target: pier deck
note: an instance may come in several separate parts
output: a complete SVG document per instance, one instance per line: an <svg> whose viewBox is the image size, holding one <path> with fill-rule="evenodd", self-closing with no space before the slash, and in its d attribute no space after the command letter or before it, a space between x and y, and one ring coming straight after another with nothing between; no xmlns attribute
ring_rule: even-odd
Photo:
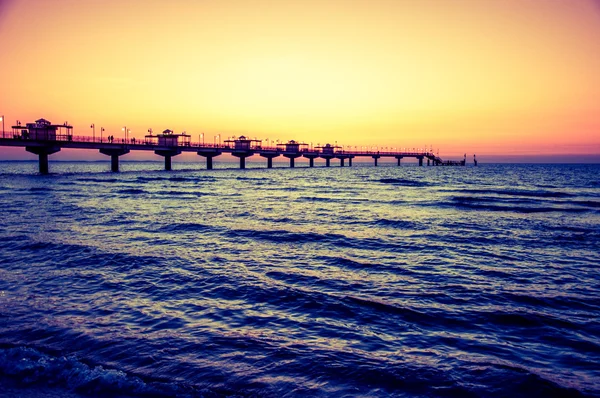
<svg viewBox="0 0 600 398"><path fill-rule="evenodd" d="M372 158L376 167L380 158L395 158L399 167L403 158L416 158L421 166L426 165L441 166L465 166L465 160L457 161L445 161L430 151L412 151L346 150L340 147L327 145L322 147L310 148L305 144L299 144L293 141L275 146L263 146L259 141L242 138L226 141L222 144L208 144L197 142L190 142L189 135L181 134L148 136L144 139L113 139L109 140L105 137L74 136L70 134L36 135L23 127L19 125L14 127L12 132L6 132L0 140L0 146L9 147L24 147L27 151L39 155L40 173L48 173L48 156L64 148L98 150L103 154L111 157L111 171L119 171L118 158L132 151L152 151L165 158L165 170L171 170L171 158L185 152L194 152L207 159L207 169L213 169L213 158L226 152L240 159L240 168L245 168L245 159L254 155L258 155L267 159L267 167L272 168L272 159L279 156L289 158L290 167L294 167L294 159L305 156L309 161L309 167L314 167L314 158L324 158L329 168L331 159L339 159L341 168L345 166L345 160L348 160L348 166L352 166L352 159L357 158ZM66 125L51 125L56 128L73 129Z"/></svg>

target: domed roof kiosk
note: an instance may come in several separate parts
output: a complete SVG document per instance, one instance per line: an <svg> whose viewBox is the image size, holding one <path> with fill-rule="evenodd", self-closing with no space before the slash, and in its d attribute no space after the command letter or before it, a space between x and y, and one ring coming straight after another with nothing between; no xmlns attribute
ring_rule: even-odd
<svg viewBox="0 0 600 398"><path fill-rule="evenodd" d="M49 170L48 163L48 156L61 150L58 141L64 141L71 142L73 139L72 131L73 127L66 122L63 124L53 124L45 119L41 118L32 123L27 123L22 127L21 122L17 121L16 125L12 126L13 138L17 140L26 140L25 150L39 156L39 170L40 174L48 174ZM66 130L63 133L62 129Z"/></svg>
<svg viewBox="0 0 600 398"><path fill-rule="evenodd" d="M336 157L335 153L337 149L341 147L337 146L333 146L329 143L324 146L320 147L316 147L316 148L321 150L321 152L320 157L325 159L326 163L326 167L330 167L330 161L331 159Z"/></svg>
<svg viewBox="0 0 600 398"><path fill-rule="evenodd" d="M277 150L282 151L282 155L290 160L290 168L295 168L295 158L301 157L303 152L305 152L308 148L308 144L302 143L292 140L289 141L289 142L277 145Z"/></svg>
<svg viewBox="0 0 600 398"><path fill-rule="evenodd" d="M191 136L185 132L178 134L169 129L165 129L162 133L155 136L151 134L145 136L146 142L152 145L158 146L154 153L165 158L165 170L169 171L172 170L172 157L181 154L181 149L178 147L191 145Z"/></svg>
<svg viewBox="0 0 600 398"><path fill-rule="evenodd" d="M261 141L259 140L251 139L244 136L237 137L239 138L229 139L224 141L226 148L232 148L231 154L236 157L240 158L240 169L245 169L245 158L253 155L255 151L259 150Z"/></svg>

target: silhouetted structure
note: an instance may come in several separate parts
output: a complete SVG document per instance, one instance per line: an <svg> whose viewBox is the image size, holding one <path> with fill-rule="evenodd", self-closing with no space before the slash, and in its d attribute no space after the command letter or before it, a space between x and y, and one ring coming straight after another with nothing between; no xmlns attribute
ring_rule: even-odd
<svg viewBox="0 0 600 398"><path fill-rule="evenodd" d="M385 157L397 159L397 165L401 166L401 159L411 157L417 159L421 167L427 158L427 165L442 166L465 166L467 157L460 161L444 161L431 151L425 150L401 151L360 150L348 151L339 146L328 144L311 148L306 144L292 140L274 147L262 147L262 141L243 136L226 140L221 144L191 143L191 135L184 132L177 134L168 129L154 136L152 131L141 140L123 138L106 140L83 136L72 136L73 127L65 123L60 125L52 124L43 118L33 123L28 123L23 127L19 121L12 128L12 136L0 138L0 146L25 147L26 150L39 156L39 171L43 174L48 173L48 156L65 148L97 149L103 154L111 157L111 170L115 172L119 171L119 158L133 150L152 151L165 158L165 170L172 170L172 158L184 152L195 152L206 159L207 169L213 169L213 158L227 152L240 159L240 169L244 169L246 158L256 154L267 159L267 167L272 169L274 157L283 156L290 160L290 167L295 167L295 159L302 157L309 159L309 167L314 167L314 160L319 157L325 160L326 167L330 167L330 161L335 158L340 160L340 166L345 166L345 160L352 167L352 160L357 157L371 157L374 161L374 165L378 166L378 160ZM474 165L478 164L474 155Z"/></svg>
<svg viewBox="0 0 600 398"><path fill-rule="evenodd" d="M48 120L41 118L32 123L28 123L23 127L18 120L16 125L12 126L12 138L18 142L22 141L25 148L28 152L38 155L39 159L39 172L42 174L47 174L49 170L48 161L48 156L61 150L61 145L57 143L60 141L72 142L72 131L73 127L66 122L61 125L52 124Z"/></svg>

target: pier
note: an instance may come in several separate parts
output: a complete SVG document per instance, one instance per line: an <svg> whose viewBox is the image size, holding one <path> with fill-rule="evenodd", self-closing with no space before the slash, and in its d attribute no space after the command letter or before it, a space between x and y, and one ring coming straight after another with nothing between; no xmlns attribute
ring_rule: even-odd
<svg viewBox="0 0 600 398"><path fill-rule="evenodd" d="M111 136L73 136L73 126L66 124L53 124L43 118L31 123L27 123L24 127L18 121L11 132L4 132L0 140L0 146L13 147L24 147L26 151L38 155L40 174L49 173L49 155L56 153L65 148L97 150L101 153L111 158L111 171L119 172L119 158L132 151L151 151L164 158L165 170L172 170L172 158L184 152L195 152L200 156L206 158L206 169L213 169L213 159L226 152L239 159L239 169L245 169L246 158L257 155L266 159L268 168L272 168L274 158L281 156L289 159L289 167L295 167L295 160L301 157L309 159L309 167L314 167L314 159L321 158L325 160L325 167L330 167L332 159L339 160L339 167L351 166L354 158L372 158L374 166L378 166L378 160L382 158L395 158L399 167L403 158L416 158L420 166L447 166L465 166L467 158L459 161L443 160L431 151L424 150L402 151L345 150L340 146L327 144L323 146L311 147L307 144L291 140L286 143L268 146L262 145L262 141L248 138L244 136L226 140L222 143L207 144L199 142L191 142L191 136L185 132L177 134L168 129L159 134L153 135L151 128L143 140L127 137L128 130L124 128L126 138L115 138Z"/></svg>

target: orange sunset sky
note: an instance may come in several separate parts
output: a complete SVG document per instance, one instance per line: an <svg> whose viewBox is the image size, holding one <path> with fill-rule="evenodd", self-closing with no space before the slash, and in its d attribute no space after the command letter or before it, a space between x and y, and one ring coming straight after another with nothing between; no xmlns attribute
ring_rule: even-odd
<svg viewBox="0 0 600 398"><path fill-rule="evenodd" d="M70 122L75 128L75 135L91 135L91 122L120 138L125 125L141 139L150 127L156 132L167 128L190 133L195 142L202 131L209 143L217 133L224 137L243 134L262 139L298 140L306 142L405 147L433 146L444 159L475 153L480 159L519 156L523 159L540 155L600 155L600 0L346 0L261 1L145 0L0 0L0 115L4 115L7 128L17 120L28 122L43 117L55 123ZM2 149L0 159L35 158L20 148ZM95 152L81 151L91 158L107 159ZM54 158L75 153L64 150Z"/></svg>

